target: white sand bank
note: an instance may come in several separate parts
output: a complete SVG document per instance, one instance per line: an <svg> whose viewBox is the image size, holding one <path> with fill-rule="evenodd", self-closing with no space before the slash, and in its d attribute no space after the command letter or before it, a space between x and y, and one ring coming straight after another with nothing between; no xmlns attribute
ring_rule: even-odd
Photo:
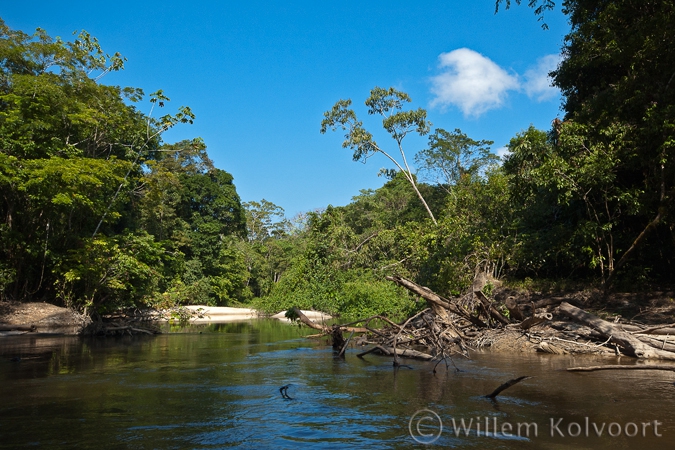
<svg viewBox="0 0 675 450"><path fill-rule="evenodd" d="M193 311L198 311L204 317L191 320L195 323L226 322L243 321L258 318L260 314L254 309L246 308L224 307L216 307L200 305L191 305L186 307ZM331 317L327 314L316 311L305 311L301 311L311 320L319 322L331 319ZM287 321L284 311L271 317L276 319Z"/></svg>

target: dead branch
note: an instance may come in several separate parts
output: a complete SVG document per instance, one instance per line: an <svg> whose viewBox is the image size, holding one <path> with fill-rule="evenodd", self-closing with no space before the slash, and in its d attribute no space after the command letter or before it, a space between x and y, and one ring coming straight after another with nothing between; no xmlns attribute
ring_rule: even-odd
<svg viewBox="0 0 675 450"><path fill-rule="evenodd" d="M479 299L488 312L490 317L491 317L504 325L510 324L510 321L506 318L499 312L485 295L482 291L478 290L473 292L475 296Z"/></svg>
<svg viewBox="0 0 675 450"><path fill-rule="evenodd" d="M665 325L656 326L646 329L640 329L631 331L631 333L647 334L662 335L667 335L665 336L671 335L675 336L675 328L672 328L673 324L667 324Z"/></svg>
<svg viewBox="0 0 675 450"><path fill-rule="evenodd" d="M672 352L675 352L675 343L668 341L668 337L658 338L654 335L650 335L636 334L635 336L641 341L653 347Z"/></svg>
<svg viewBox="0 0 675 450"><path fill-rule="evenodd" d="M407 319L402 326L399 327L398 333L394 336L393 340L394 358L394 365L398 365L396 349L398 339L401 334L407 325L422 314L423 314L430 310L428 308L424 310Z"/></svg>
<svg viewBox="0 0 675 450"><path fill-rule="evenodd" d="M603 370L656 370L675 371L675 365L657 365L639 364L634 365L603 365L597 366L575 367L568 368L565 370L572 372L583 372Z"/></svg>
<svg viewBox="0 0 675 450"><path fill-rule="evenodd" d="M399 276L387 276L386 279L394 282L427 300L432 310L443 318L443 313L439 314L439 307L463 318L482 328L486 328L488 326L479 319L470 315L468 312L462 310L448 300L440 296L429 289Z"/></svg>
<svg viewBox="0 0 675 450"><path fill-rule="evenodd" d="M512 386L524 380L524 379L531 378L530 376L523 376L513 379L510 380L496 388L493 392L484 396L487 398L493 399L503 391Z"/></svg>
<svg viewBox="0 0 675 450"><path fill-rule="evenodd" d="M330 328L323 326L312 321L304 315L300 309L296 307L293 307L292 310L295 316L295 318L311 328L321 331L328 334L331 333Z"/></svg>
<svg viewBox="0 0 675 450"><path fill-rule="evenodd" d="M370 353L374 352L378 350L378 347L376 346L367 350L356 355L357 357L362 358L366 355Z"/></svg>
<svg viewBox="0 0 675 450"><path fill-rule="evenodd" d="M393 322L387 318L383 316L379 315L374 315L363 319L359 319L348 323L342 324L340 324L340 327L347 328L355 324L364 323L366 327L369 323L369 322L376 319L380 319L394 325L398 327L399 325Z"/></svg>
<svg viewBox="0 0 675 450"><path fill-rule="evenodd" d="M370 331L366 328L352 327L341 325L335 325L331 327L324 326L312 321L303 314L297 307L293 307L292 310L295 314L295 318L311 328L321 331L326 334L332 334L335 327L338 327L343 330L349 332L364 333Z"/></svg>
<svg viewBox="0 0 675 450"><path fill-rule="evenodd" d="M508 310L509 310L510 316L516 320L520 321L524 320L524 316L517 301L512 297L506 298L505 305Z"/></svg>
<svg viewBox="0 0 675 450"><path fill-rule="evenodd" d="M350 341L354 334L354 332L353 331L347 339L338 355L338 357L341 357L344 353Z"/></svg>

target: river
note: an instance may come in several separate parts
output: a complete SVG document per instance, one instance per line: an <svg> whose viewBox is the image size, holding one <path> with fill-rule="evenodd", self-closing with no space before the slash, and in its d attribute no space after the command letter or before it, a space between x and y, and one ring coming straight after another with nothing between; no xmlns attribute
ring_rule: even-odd
<svg viewBox="0 0 675 450"><path fill-rule="evenodd" d="M675 372L638 371L571 373L561 370L569 366L617 363L617 359L535 354L473 353L471 359L456 358L448 371L442 363L433 374L433 363L405 360L409 367L393 368L391 359L370 354L359 360L356 355L361 349L348 349L345 359L337 358L325 341L304 338L310 331L276 321L264 320L196 326L156 336L105 338L29 335L0 337L0 448L101 449L215 449L232 447L272 449L323 448L420 448L581 449L675 448ZM524 375L533 376L501 393L494 402L482 397L507 380ZM289 400L282 397L279 389L287 384ZM632 363L628 358L621 358L620 363Z"/></svg>

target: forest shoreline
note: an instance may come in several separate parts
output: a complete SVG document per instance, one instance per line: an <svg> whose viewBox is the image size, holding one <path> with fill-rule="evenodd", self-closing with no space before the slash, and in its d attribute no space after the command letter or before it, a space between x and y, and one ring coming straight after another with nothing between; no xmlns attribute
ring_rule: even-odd
<svg viewBox="0 0 675 450"><path fill-rule="evenodd" d="M494 294L495 300L501 303L513 298L522 305L529 304L539 313L551 313L552 319L526 330L520 329L516 324L482 330L472 335L469 344L475 350L488 349L492 351L515 353L540 353L609 356L616 355L617 350L608 343L602 344L592 338L593 330L585 328L558 311L560 305L564 302L575 305L613 324L629 327L637 325L648 326L675 322L675 292L670 290L635 293L615 293L607 295L593 289L546 293L505 288L498 288ZM47 303L20 303L0 302L0 335L26 333L75 335L81 333L84 322L82 317L71 309L57 306ZM213 307L202 305L191 305L186 307L193 315L190 323L222 323L250 320L265 316L255 309L243 307ZM320 323L332 318L328 315L315 311L302 311L310 320ZM15 331L2 331L2 327L13 326L24 327ZM270 317L287 321L284 311ZM667 336L658 336L659 340L669 341Z"/></svg>

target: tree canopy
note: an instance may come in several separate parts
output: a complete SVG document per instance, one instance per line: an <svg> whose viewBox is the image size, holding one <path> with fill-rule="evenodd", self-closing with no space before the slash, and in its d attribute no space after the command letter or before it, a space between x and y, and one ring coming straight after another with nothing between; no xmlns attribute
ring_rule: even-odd
<svg viewBox="0 0 675 450"><path fill-rule="evenodd" d="M195 296L211 304L242 300L247 297L245 281L237 262L244 260L227 237L245 237L245 216L230 174L213 166L202 140L196 139L169 145L162 142L162 132L180 123L192 123L194 116L188 107L179 107L176 113L156 117L140 112L135 105L146 97L142 90L101 84L106 73L123 70L125 59L118 53L110 55L102 50L97 39L82 30L71 43L49 36L41 28L31 35L10 29L0 20L0 183L2 190L0 237L0 296L11 299L58 299L67 304L103 311L123 306L136 306L193 301ZM170 99L160 90L148 96L152 108L165 108Z"/></svg>

